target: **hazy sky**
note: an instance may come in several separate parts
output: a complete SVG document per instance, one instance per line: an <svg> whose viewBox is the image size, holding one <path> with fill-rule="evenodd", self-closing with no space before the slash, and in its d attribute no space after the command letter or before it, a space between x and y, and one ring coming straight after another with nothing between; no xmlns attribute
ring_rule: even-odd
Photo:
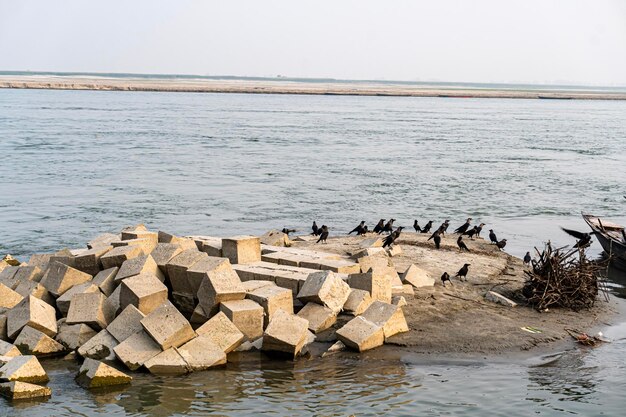
<svg viewBox="0 0 626 417"><path fill-rule="evenodd" d="M343 1L249 0L202 1L184 0L112 0L102 1L0 0L0 70L171 73L214 75L322 77L353 79L372 79L595 84L606 85L626 85L626 0L519 0Z"/></svg>

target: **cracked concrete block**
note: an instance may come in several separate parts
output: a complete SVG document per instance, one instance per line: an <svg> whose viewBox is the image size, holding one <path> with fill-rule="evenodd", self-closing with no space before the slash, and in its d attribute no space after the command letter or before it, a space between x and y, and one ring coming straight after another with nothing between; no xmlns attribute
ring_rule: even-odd
<svg viewBox="0 0 626 417"><path fill-rule="evenodd" d="M100 258L102 269L109 269L115 267L120 267L124 262L128 260L144 254L144 249L140 246L122 246L118 247L115 247Z"/></svg>
<svg viewBox="0 0 626 417"><path fill-rule="evenodd" d="M274 282L262 280L248 280L250 281L246 281L242 282L242 285L247 294L259 288L267 286L275 286Z"/></svg>
<svg viewBox="0 0 626 417"><path fill-rule="evenodd" d="M217 345L211 341L211 339L206 335L199 336L176 349L192 371L199 371L211 368L212 367L222 365L226 363L227 359L225 352Z"/></svg>
<svg viewBox="0 0 626 417"><path fill-rule="evenodd" d="M73 296L69 308L66 323L71 325L84 323L96 330L101 330L105 329L115 316L115 313L109 304L105 303L106 297L99 291L91 293L80 293Z"/></svg>
<svg viewBox="0 0 626 417"><path fill-rule="evenodd" d="M206 337L215 344L221 348L225 353L229 353L235 349L244 341L245 337L243 333L233 324L223 312L219 312L196 330L197 335Z"/></svg>
<svg viewBox="0 0 626 417"><path fill-rule="evenodd" d="M339 340L344 343L347 347L361 352L378 347L383 345L384 341L384 332L382 327L368 320L361 316L357 316L337 331L336 334Z"/></svg>
<svg viewBox="0 0 626 417"><path fill-rule="evenodd" d="M190 324L184 316L171 304L163 304L141 319L141 323L144 329L154 340L163 351L171 347L178 347L182 345L195 337L196 335Z"/></svg>
<svg viewBox="0 0 626 417"><path fill-rule="evenodd" d="M278 310L271 319L263 335L263 341L262 350L268 352L275 352L288 355L295 358L300 352L304 346L307 340L309 322L305 319L288 313L283 310Z"/></svg>
<svg viewBox="0 0 626 417"><path fill-rule="evenodd" d="M260 240L258 237L250 236L236 236L222 239L222 252L223 256L229 259L232 264L246 264L261 261L261 255Z"/></svg>
<svg viewBox="0 0 626 417"><path fill-rule="evenodd" d="M52 261L46 273L40 282L53 296L58 297L74 286L84 283L92 279L91 275L78 270L59 262Z"/></svg>
<svg viewBox="0 0 626 417"><path fill-rule="evenodd" d="M144 366L150 373L158 375L182 375L191 372L191 370L183 358L178 352L176 348L170 348L147 360L144 364Z"/></svg>
<svg viewBox="0 0 626 417"><path fill-rule="evenodd" d="M316 334L329 328L337 321L337 312L335 312L329 308L316 303L309 302L298 312L297 316L307 320L308 322L308 327L310 331Z"/></svg>
<svg viewBox="0 0 626 417"><path fill-rule="evenodd" d="M94 277L91 283L95 285L99 288L102 293L108 297L113 293L118 284L115 280L115 278L119 269L118 267L113 267L101 271L96 275Z"/></svg>
<svg viewBox="0 0 626 417"><path fill-rule="evenodd" d="M141 321L145 316L142 312L132 305L128 305L107 327L107 331L119 342L122 342L135 333L142 330L143 328Z"/></svg>
<svg viewBox="0 0 626 417"><path fill-rule="evenodd" d="M15 346L24 354L34 355L39 357L44 356L52 356L61 354L66 352L65 347L61 344L40 331L29 326L25 326L17 337L14 342Z"/></svg>
<svg viewBox="0 0 626 417"><path fill-rule="evenodd" d="M0 368L0 380L9 381L16 381L32 383L44 383L49 381L48 376L36 357L31 355L25 355L21 356L16 356Z"/></svg>
<svg viewBox="0 0 626 417"><path fill-rule="evenodd" d="M76 380L78 384L86 388L97 388L118 385L130 384L132 378L124 373L114 368L99 361L90 358L86 358L81 367L76 377Z"/></svg>
<svg viewBox="0 0 626 417"><path fill-rule="evenodd" d="M364 273L350 275L349 278L350 287L354 289L361 289L369 292L373 300L377 300L385 302L391 302L392 291L391 280L390 276L384 273L379 273L377 270Z"/></svg>
<svg viewBox="0 0 626 417"><path fill-rule="evenodd" d="M27 325L41 331L50 337L54 337L57 333L56 312L52 306L33 296L27 296L20 303L7 312L7 334L11 339L15 339L23 327Z"/></svg>
<svg viewBox="0 0 626 417"><path fill-rule="evenodd" d="M143 330L134 334L116 346L113 349L117 358L131 370L139 369L145 362L157 355L162 351L158 344Z"/></svg>
<svg viewBox="0 0 626 417"><path fill-rule="evenodd" d="M409 331L409 328L402 310L402 308L397 305L386 303L380 301L376 301L360 316L382 327L383 329L385 340L396 334Z"/></svg>
<svg viewBox="0 0 626 417"><path fill-rule="evenodd" d="M262 286L252 291L247 293L246 298L251 299L263 307L265 313L264 320L264 324L266 327L275 312L280 309L292 314L294 313L293 308L293 294L291 290L272 285Z"/></svg>
<svg viewBox="0 0 626 417"><path fill-rule="evenodd" d="M350 292L350 287L341 278L331 271L320 271L322 272L311 273L307 278L304 284L298 294L298 299L303 302L313 302L324 305L336 312L340 312L348 297Z"/></svg>
<svg viewBox="0 0 626 417"><path fill-rule="evenodd" d="M78 348L78 352L82 357L100 360L114 360L115 358L114 349L118 344L117 340L106 330L101 330L98 334L90 339Z"/></svg>
<svg viewBox="0 0 626 417"><path fill-rule="evenodd" d="M227 301L220 304L220 309L237 328L243 333L247 340L253 341L263 335L263 322L264 311L263 307L253 301L248 299L241 300Z"/></svg>
<svg viewBox="0 0 626 417"><path fill-rule="evenodd" d="M123 280L120 286L120 308L123 309L129 305L133 305L139 309L143 314L148 314L162 304L167 301L168 292L167 288L158 278L153 275L147 274L143 274L128 278Z"/></svg>
<svg viewBox="0 0 626 417"><path fill-rule="evenodd" d="M89 293L100 293L99 288L90 281L77 285L71 288L62 295L56 300L56 304L57 308L63 316L67 316L71 301L74 295L78 294Z"/></svg>
<svg viewBox="0 0 626 417"><path fill-rule="evenodd" d="M30 400L40 398L51 397L51 388L46 387L19 381L12 381L0 384L0 395L1 395L11 400L23 400L27 399Z"/></svg>
<svg viewBox="0 0 626 417"><path fill-rule="evenodd" d="M74 267L79 270L88 274L93 275L91 276L98 274L102 268L102 265L100 261L101 257L112 249L112 246L100 246L95 248L88 250L75 257Z"/></svg>

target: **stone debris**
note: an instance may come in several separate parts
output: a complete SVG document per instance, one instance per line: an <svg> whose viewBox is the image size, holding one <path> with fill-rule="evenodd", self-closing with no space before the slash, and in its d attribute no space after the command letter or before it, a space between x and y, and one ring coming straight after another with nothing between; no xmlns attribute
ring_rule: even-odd
<svg viewBox="0 0 626 417"><path fill-rule="evenodd" d="M97 332L87 325L85 324L80 324L70 325L65 323L65 319L61 319L58 323L58 333L55 340L71 350L75 350L79 348L91 339L97 335Z"/></svg>
<svg viewBox="0 0 626 417"><path fill-rule="evenodd" d="M50 397L51 395L51 389L47 387L37 385L25 382L17 381L12 381L10 382L0 383L0 395L12 400L17 400L32 399Z"/></svg>
<svg viewBox="0 0 626 417"><path fill-rule="evenodd" d="M325 306L311 302L308 302L296 315L308 321L308 329L312 332L316 334L329 328L337 321L337 312Z"/></svg>
<svg viewBox="0 0 626 417"><path fill-rule="evenodd" d="M142 312L133 305L129 305L107 326L106 330L120 343L127 339L129 337L143 329L141 321L145 316Z"/></svg>
<svg viewBox="0 0 626 417"><path fill-rule="evenodd" d="M340 312L349 295L350 291L350 286L344 282L341 278L331 271L311 273L298 293L298 299L303 302L313 302L327 306L334 312Z"/></svg>
<svg viewBox="0 0 626 417"><path fill-rule="evenodd" d="M117 286L115 278L119 269L118 267L113 267L101 271L96 274L91 282L92 284L97 286L103 294L109 297L113 292Z"/></svg>
<svg viewBox="0 0 626 417"><path fill-rule="evenodd" d="M350 348L361 352L375 348L383 345L385 339L384 332L382 327L368 320L361 316L357 316L341 328L336 331L338 339Z"/></svg>
<svg viewBox="0 0 626 417"><path fill-rule="evenodd" d="M363 313L372 303L374 301L368 291L359 289L352 289L348 298L345 303L343 307L344 312L357 316Z"/></svg>
<svg viewBox="0 0 626 417"><path fill-rule="evenodd" d="M150 274L142 274L130 278L124 279L120 286L119 304L121 309L125 308L129 305L133 305L139 309L143 314L148 314L165 302L167 301L168 291L166 286L156 277Z"/></svg>
<svg viewBox="0 0 626 417"><path fill-rule="evenodd" d="M106 330L102 330L95 336L90 339L78 348L78 354L85 358L90 358L98 360L104 360L111 361L116 358L114 351L114 349L118 344L117 340Z"/></svg>
<svg viewBox="0 0 626 417"><path fill-rule="evenodd" d="M52 356L61 354L66 352L66 348L62 344L51 338L42 332L26 325L15 340L14 344L22 354L33 355L40 357L43 356Z"/></svg>
<svg viewBox="0 0 626 417"><path fill-rule="evenodd" d="M76 380L78 384L86 388L96 388L117 385L129 384L133 378L116 369L104 363L90 358L86 358L81 367L76 377Z"/></svg>
<svg viewBox="0 0 626 417"><path fill-rule="evenodd" d="M427 287L434 287L435 279L429 273L413 264L412 263L402 275L402 282L411 285L416 288Z"/></svg>
<svg viewBox="0 0 626 417"><path fill-rule="evenodd" d="M119 283L124 279L142 274L152 274L162 282L165 282L165 276L151 255L141 255L125 261L120 267L114 280Z"/></svg>
<svg viewBox="0 0 626 417"><path fill-rule="evenodd" d="M58 298L56 300L56 306L60 313L65 317L67 316L72 299L76 294L93 293L100 293L99 287L95 285L90 281L85 283L77 285L71 288Z"/></svg>
<svg viewBox="0 0 626 417"><path fill-rule="evenodd" d="M11 339L15 339L23 327L27 325L41 331L51 337L55 337L57 330L56 313L54 307L33 296L27 296L20 303L7 312L7 334Z"/></svg>
<svg viewBox="0 0 626 417"><path fill-rule="evenodd" d="M220 304L220 309L235 326L243 333L247 340L253 341L263 335L264 311L263 307L254 301L247 299L242 300L227 301Z"/></svg>
<svg viewBox="0 0 626 417"><path fill-rule="evenodd" d="M245 337L243 333L233 324L223 312L219 312L196 330L196 335L206 337L223 351L228 353L234 350L244 341Z"/></svg>
<svg viewBox="0 0 626 417"><path fill-rule="evenodd" d="M384 336L385 340L386 340L396 334L409 331L408 324L407 324L401 307L397 305L386 303L380 301L376 301L359 317L361 317L383 328Z"/></svg>
<svg viewBox="0 0 626 417"><path fill-rule="evenodd" d="M43 277L41 283L53 296L58 297L74 286L92 280L92 275L83 272L57 261L52 261L46 273Z"/></svg>
<svg viewBox="0 0 626 417"><path fill-rule="evenodd" d="M251 299L263 307L265 315L264 318L264 324L266 327L275 312L280 309L292 314L294 313L293 306L293 293L288 289L269 284L271 285L268 285L261 286L247 293L246 298ZM247 281L251 283L256 281Z"/></svg>
<svg viewBox="0 0 626 417"><path fill-rule="evenodd" d="M517 306L517 303L496 292L492 291L488 291L485 295L485 299L489 301L503 305L509 307L513 307Z"/></svg>
<svg viewBox="0 0 626 417"><path fill-rule="evenodd" d="M187 320L173 305L166 303L157 308L143 318L140 322L144 329L160 347L162 351L172 347L179 347L195 337L196 335L190 324Z"/></svg>
<svg viewBox="0 0 626 417"><path fill-rule="evenodd" d="M192 371L200 371L208 369L212 367L225 364L227 360L226 353L216 344L212 342L210 337L206 335L202 335L197 337L176 349L187 364L189 369Z"/></svg>
<svg viewBox="0 0 626 417"><path fill-rule="evenodd" d="M139 369L145 362L157 355L162 351L158 344L143 330L134 334L113 348L116 356L126 367L132 371Z"/></svg>
<svg viewBox="0 0 626 417"><path fill-rule="evenodd" d="M0 356L8 357L12 357L21 355L21 353L19 349L14 345L10 343L0 340Z"/></svg>
<svg viewBox="0 0 626 417"><path fill-rule="evenodd" d="M390 276L384 273L381 273L377 270L370 270L370 272L349 275L349 283L351 288L364 290L369 292L372 299L389 303L391 301L392 291L391 280Z"/></svg>
<svg viewBox="0 0 626 417"><path fill-rule="evenodd" d="M9 309L12 308L23 300L24 297L12 289L1 283L0 284L0 308L5 308Z"/></svg>
<svg viewBox="0 0 626 417"><path fill-rule="evenodd" d="M84 323L96 330L100 330L105 329L115 316L115 312L109 303L105 303L106 297L98 290L97 292L76 294L72 298L68 312L66 323L71 325Z"/></svg>
<svg viewBox="0 0 626 417"><path fill-rule="evenodd" d="M0 381L16 381L34 383L45 383L49 381L49 378L45 371L36 357L31 355L21 355L14 357L0 368Z"/></svg>
<svg viewBox="0 0 626 417"><path fill-rule="evenodd" d="M191 372L191 370L176 348L170 348L145 361L144 366L150 373L160 375L182 375Z"/></svg>
<svg viewBox="0 0 626 417"><path fill-rule="evenodd" d="M275 352L288 355L295 358L300 352L307 341L309 324L307 320L279 309L273 316L263 335L263 341L262 350L268 352Z"/></svg>
<svg viewBox="0 0 626 417"><path fill-rule="evenodd" d="M232 264L246 264L261 261L261 251L260 238L253 236L237 236L233 237L222 239L222 252L223 256L229 259Z"/></svg>

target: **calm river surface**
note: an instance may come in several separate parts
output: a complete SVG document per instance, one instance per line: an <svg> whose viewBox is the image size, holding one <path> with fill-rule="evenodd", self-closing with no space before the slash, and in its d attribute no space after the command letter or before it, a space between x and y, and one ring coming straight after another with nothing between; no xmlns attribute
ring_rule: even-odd
<svg viewBox="0 0 626 417"><path fill-rule="evenodd" d="M285 226L307 231L313 219L331 226L331 233L345 233L363 219L372 224L381 217L398 219L397 225L411 226L413 219L441 221L446 217L459 224L469 215L508 239L508 251L517 256L549 239L558 244L573 243L558 226L587 230L579 212L591 212L624 223L626 215L626 102L588 101L252 95L70 91L0 90L0 251L25 259L32 253L80 247L93 236L139 222L178 234L226 235L256 233ZM77 387L66 370L78 367L74 362L43 361L52 378L53 397L46 402L12 406L0 399L0 415L37 417L41 416L314 415L623 415L626 387L626 326L618 324L605 329L614 342L595 349L573 348L556 357L509 363L478 358L462 361L349 355L291 363L248 360L217 370L173 379L137 374L132 386L120 391L91 394Z"/></svg>

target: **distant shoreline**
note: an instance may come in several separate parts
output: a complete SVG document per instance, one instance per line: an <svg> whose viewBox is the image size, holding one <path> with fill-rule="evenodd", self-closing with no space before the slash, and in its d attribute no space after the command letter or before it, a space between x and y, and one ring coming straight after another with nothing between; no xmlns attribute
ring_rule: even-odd
<svg viewBox="0 0 626 417"><path fill-rule="evenodd" d="M171 78L109 77L93 76L31 75L10 75L0 74L0 88L25 89L84 90L117 91L218 93L273 94L367 96L420 97L467 98L558 99L593 100L626 100L626 92L597 91L591 87L578 89L572 88L563 89L538 86L533 89L493 87L469 87L461 83L441 85L422 83L418 84L368 81L358 82L345 82L332 80L320 82L301 80L280 79L259 79Z"/></svg>

